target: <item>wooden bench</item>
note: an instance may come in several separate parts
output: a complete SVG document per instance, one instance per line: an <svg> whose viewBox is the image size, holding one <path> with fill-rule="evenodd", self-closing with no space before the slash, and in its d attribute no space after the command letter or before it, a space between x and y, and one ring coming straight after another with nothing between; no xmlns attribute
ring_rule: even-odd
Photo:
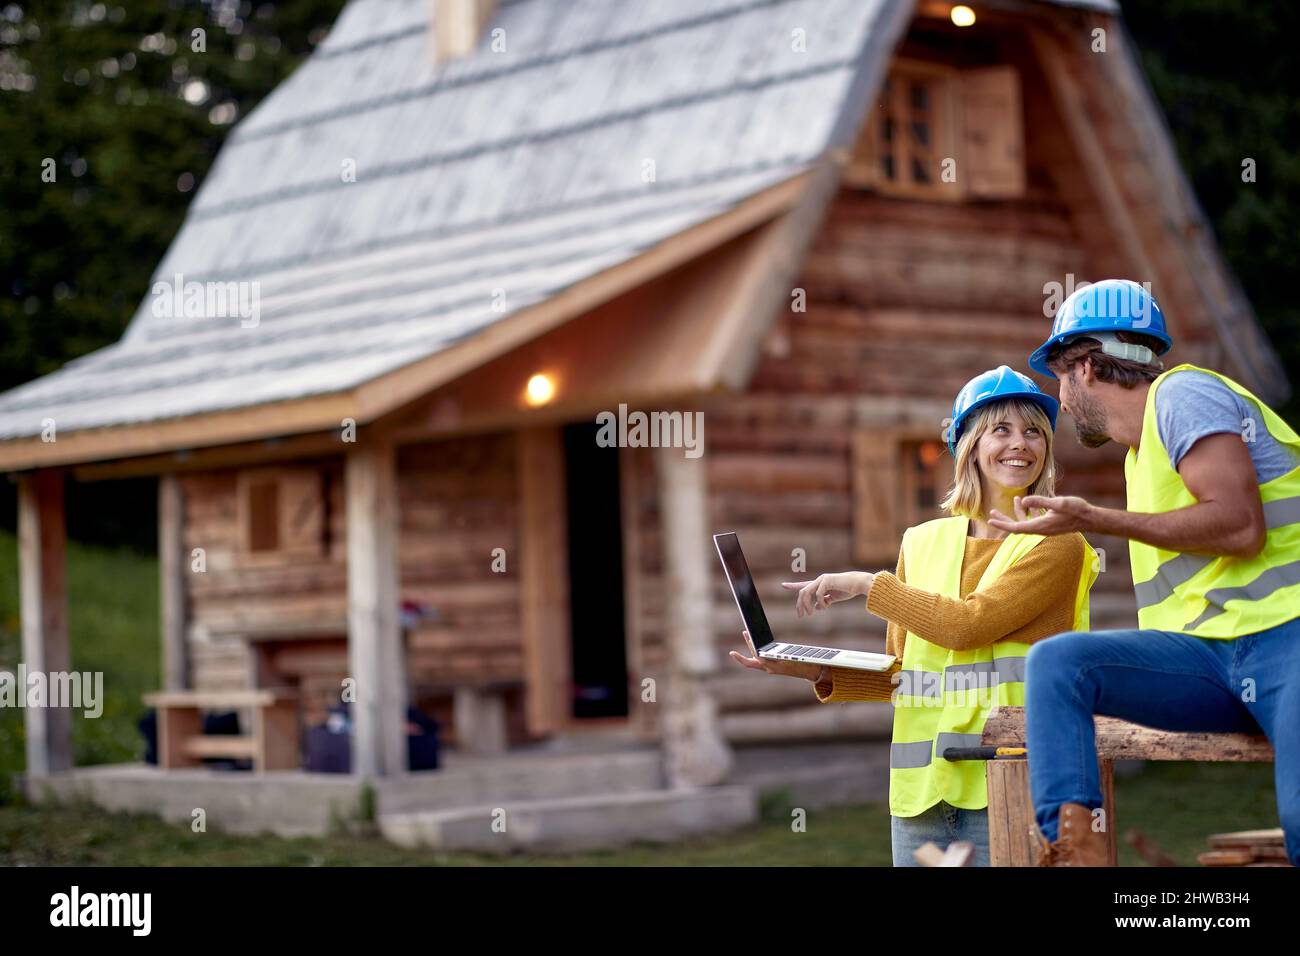
<svg viewBox="0 0 1300 956"><path fill-rule="evenodd" d="M1273 762L1273 749L1264 735L1168 732L1105 717L1096 717L1096 742L1104 804L1110 865L1118 864L1113 778L1113 766L1116 759L1199 761ZM1030 794L1027 760L1006 758L987 761L991 866L1034 866L1037 860L1037 826ZM1023 707L994 708L986 722L981 740L985 746L1025 747Z"/></svg>
<svg viewBox="0 0 1300 956"><path fill-rule="evenodd" d="M144 695L144 702L157 710L158 749L159 767L167 769L200 765L203 758L252 759L253 771L296 769L300 766L297 692L287 689L260 689L243 691L164 691ZM252 713L252 733L248 735L202 735L202 710L250 709Z"/></svg>

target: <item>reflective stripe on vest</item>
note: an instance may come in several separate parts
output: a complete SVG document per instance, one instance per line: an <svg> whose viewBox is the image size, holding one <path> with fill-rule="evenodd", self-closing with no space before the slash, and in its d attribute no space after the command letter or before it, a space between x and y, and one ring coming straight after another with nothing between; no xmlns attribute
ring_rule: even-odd
<svg viewBox="0 0 1300 956"><path fill-rule="evenodd" d="M1185 632L1208 638L1229 639L1279 625L1300 615L1300 471L1299 467L1259 487L1267 533L1264 551L1250 559L1176 553L1130 540L1130 554L1140 628ZM1169 461L1168 453L1160 438L1155 409L1155 393L1166 377L1178 371L1195 370L1215 377L1254 406L1270 436L1300 457L1300 436L1245 388L1218 373L1188 365L1181 365L1156 377L1147 395L1139 453L1130 449L1125 462L1128 510L1137 512L1160 513L1187 507L1197 502Z"/></svg>
<svg viewBox="0 0 1300 956"><path fill-rule="evenodd" d="M916 816L942 800L961 808L980 809L988 805L984 761L945 761L942 755L947 748L979 746L988 712L994 704L1011 706L1023 704L1026 643L1004 641L967 651L950 651L909 632L893 701L895 709L890 758L890 813L897 816ZM959 598L961 569L969 524L965 516L934 520L908 530L903 539L903 562L910 585L952 598ZM976 587L983 590L1043 540L1038 535L1010 535L1004 539ZM1075 629L1088 628L1088 591L1097 574L1096 556L1079 535L1080 546L1086 549L1075 605Z"/></svg>

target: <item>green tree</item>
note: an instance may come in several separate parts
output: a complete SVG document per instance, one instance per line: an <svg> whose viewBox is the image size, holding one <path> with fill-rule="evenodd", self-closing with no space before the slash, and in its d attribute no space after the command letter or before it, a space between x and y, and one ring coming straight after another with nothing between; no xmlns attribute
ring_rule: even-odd
<svg viewBox="0 0 1300 956"><path fill-rule="evenodd" d="M133 2L0 2L0 244L0 391L54 370L69 360L116 341L146 291L151 273L178 229L187 206L230 126L284 79L325 34L344 0L286 0L258 4L237 0Z"/></svg>
<svg viewBox="0 0 1300 956"><path fill-rule="evenodd" d="M1291 3L1242 3L1237 0L1124 0L1123 12L1140 50L1143 65L1172 130L1181 161L1212 224L1224 254L1240 280L1262 324L1287 368L1293 390L1300 387L1300 301L1287 283L1300 273L1300 59L1295 52L1295 37L1300 34L1300 5ZM1283 412L1293 424L1300 420L1300 396L1294 396ZM1243 161L1254 160L1255 182L1243 182Z"/></svg>

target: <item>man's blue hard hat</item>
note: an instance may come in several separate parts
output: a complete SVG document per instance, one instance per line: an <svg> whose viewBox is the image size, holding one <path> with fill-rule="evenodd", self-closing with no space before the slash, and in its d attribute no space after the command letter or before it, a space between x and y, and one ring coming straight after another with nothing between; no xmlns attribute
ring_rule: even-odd
<svg viewBox="0 0 1300 956"><path fill-rule="evenodd" d="M1149 336L1163 344L1155 350L1155 355L1162 355L1172 347L1172 340L1167 332L1163 315L1153 296L1142 286L1132 280L1108 279L1081 287L1069 295L1057 311L1050 338L1030 355L1029 366L1046 377L1053 374L1047 363L1047 355L1057 345L1075 337L1095 333L1134 332Z"/></svg>
<svg viewBox="0 0 1300 956"><path fill-rule="evenodd" d="M956 447L967 421L973 412L991 403L1011 399L1023 399L1039 405L1046 414L1054 431L1059 405L1055 399L1043 392L1029 377L1003 365L980 374L969 381L959 392L954 400L947 444L951 453L956 455Z"/></svg>

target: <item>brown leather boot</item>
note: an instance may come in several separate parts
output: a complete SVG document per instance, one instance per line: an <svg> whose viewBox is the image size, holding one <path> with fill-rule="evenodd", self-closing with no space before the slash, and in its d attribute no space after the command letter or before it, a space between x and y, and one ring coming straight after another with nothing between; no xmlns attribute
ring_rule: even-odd
<svg viewBox="0 0 1300 956"><path fill-rule="evenodd" d="M1082 805L1074 803L1065 803L1060 806L1058 817L1058 840L1051 844L1040 832L1036 834L1039 845L1038 866L1104 867L1110 865L1106 832L1093 830L1092 810Z"/></svg>

